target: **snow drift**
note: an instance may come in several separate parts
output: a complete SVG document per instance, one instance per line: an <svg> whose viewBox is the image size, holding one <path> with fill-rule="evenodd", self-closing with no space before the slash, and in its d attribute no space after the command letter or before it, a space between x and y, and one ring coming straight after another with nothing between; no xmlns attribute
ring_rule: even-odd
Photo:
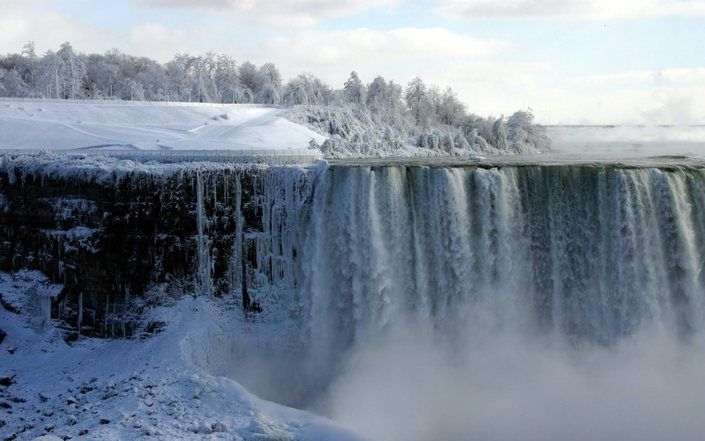
<svg viewBox="0 0 705 441"><path fill-rule="evenodd" d="M325 137L282 117L280 108L250 105L105 101L10 100L0 100L0 149L124 149L177 150L283 150L307 148L312 140L321 143L325 141Z"/></svg>

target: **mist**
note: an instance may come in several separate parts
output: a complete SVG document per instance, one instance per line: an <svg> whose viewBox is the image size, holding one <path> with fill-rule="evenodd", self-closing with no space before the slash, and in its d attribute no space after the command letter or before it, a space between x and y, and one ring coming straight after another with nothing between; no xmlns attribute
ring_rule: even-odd
<svg viewBox="0 0 705 441"><path fill-rule="evenodd" d="M423 338L407 328L405 337L398 335L353 349L345 366L343 374L335 380L326 399L325 411L335 420L373 439L388 441L523 440L700 440L705 426L701 411L705 405L705 355L702 338L686 343L652 330L645 330L611 347L572 344L550 338L535 340L507 333L465 339L459 344L445 344L437 338Z"/></svg>
<svg viewBox="0 0 705 441"><path fill-rule="evenodd" d="M547 133L552 141L552 152L559 154L578 154L582 157L601 156L607 155L614 158L627 157L637 157L671 155L705 156L705 126L700 125L642 126L591 126L547 126Z"/></svg>

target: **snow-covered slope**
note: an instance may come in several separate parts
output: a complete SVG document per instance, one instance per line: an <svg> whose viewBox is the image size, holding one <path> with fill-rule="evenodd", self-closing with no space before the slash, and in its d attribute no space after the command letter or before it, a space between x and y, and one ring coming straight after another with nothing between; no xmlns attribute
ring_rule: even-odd
<svg viewBox="0 0 705 441"><path fill-rule="evenodd" d="M206 367L224 363L222 348L215 346L220 341L236 341L238 335L254 331L233 306L222 300L191 297L151 310L152 317L166 323L164 331L146 340L106 340L83 338L69 345L62 339L59 331L44 318L46 311L37 310L38 298L57 294L61 287L50 283L42 274L34 271L21 271L14 274L0 273L0 297L4 303L0 310L0 324L7 335L0 345L0 439L32 440L43 435L44 439L123 440L157 439L162 440L256 440L363 441L360 437L336 426L327 419L259 399L231 379L213 374Z"/></svg>
<svg viewBox="0 0 705 441"><path fill-rule="evenodd" d="M70 101L16 100L0 99L0 149L159 149L163 150L288 149L307 148L312 139L319 143L325 141L325 137L303 126L290 121L280 116L281 109L259 105L131 102L115 101Z"/></svg>

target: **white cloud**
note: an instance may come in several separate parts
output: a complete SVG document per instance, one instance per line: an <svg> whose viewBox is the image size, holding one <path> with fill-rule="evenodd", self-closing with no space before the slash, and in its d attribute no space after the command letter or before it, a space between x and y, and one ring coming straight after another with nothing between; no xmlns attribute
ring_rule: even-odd
<svg viewBox="0 0 705 441"><path fill-rule="evenodd" d="M335 87L341 87L351 70L356 70L364 81L369 82L377 75L404 85L415 76L420 76L428 84L437 84L440 88L452 87L473 112L497 115L510 112L529 105L523 98L523 89L535 86L538 78L550 69L549 63L541 62L498 61L497 56L506 56L513 47L505 41L478 38L440 28L403 28L380 31L363 28L354 30L334 31L306 31L272 38L262 46L264 52L281 67L284 75L289 77L301 72L312 72Z"/></svg>
<svg viewBox="0 0 705 441"><path fill-rule="evenodd" d="M350 15L369 9L394 5L399 0L289 0L285 1L275 0L132 0L140 4L148 6L179 8L187 8L218 11L232 11L240 13L259 21L265 22L273 25L290 26L309 26L323 20Z"/></svg>
<svg viewBox="0 0 705 441"><path fill-rule="evenodd" d="M266 51L277 52L291 60L299 60L306 65L328 65L332 63L352 65L375 63L410 65L440 61L456 60L458 61L495 54L507 48L508 44L498 40L476 38L462 34L454 33L442 28L400 28L383 31L361 28L353 30L327 31L309 31L287 36L275 37L265 44Z"/></svg>
<svg viewBox="0 0 705 441"><path fill-rule="evenodd" d="M175 54L187 51L201 52L205 52L212 49L206 45L203 39L209 35L209 30L203 27L181 28L168 28L160 24L154 23L141 25L130 29L127 35L127 42L129 45L131 53L145 56L162 61L166 61L172 58Z"/></svg>
<svg viewBox="0 0 705 441"><path fill-rule="evenodd" d="M659 85L700 83L705 86L705 67L697 68L668 68L659 70L645 71L631 71L600 75L596 75L577 77L574 81L579 84L586 85L626 85L637 86L645 83Z"/></svg>
<svg viewBox="0 0 705 441"><path fill-rule="evenodd" d="M505 18L558 18L600 20L610 20L629 19L670 16L705 16L705 0L700 0L442 0L434 2L440 12L451 17L478 18L496 17Z"/></svg>
<svg viewBox="0 0 705 441"><path fill-rule="evenodd" d="M3 3L0 24L1 33L0 40L0 53L19 52L24 44L34 40L38 53L51 49L57 50L59 45L65 42L70 42L76 47L85 51L102 51L112 38L111 34L88 25L75 19L68 15L53 11L47 1L39 0L20 1L12 0Z"/></svg>
<svg viewBox="0 0 705 441"><path fill-rule="evenodd" d="M703 124L705 121L705 102L696 98L705 96L705 86L674 90L667 90L656 92L651 100L645 104L641 113L643 120L651 124Z"/></svg>
<svg viewBox="0 0 705 441"><path fill-rule="evenodd" d="M669 87L613 88L590 87L584 89L572 87L552 87L546 86L526 89L521 98L527 100L542 123L555 124L569 123L606 124L705 124L705 101L697 99L701 96L705 96L705 85L693 85L688 87L678 86Z"/></svg>

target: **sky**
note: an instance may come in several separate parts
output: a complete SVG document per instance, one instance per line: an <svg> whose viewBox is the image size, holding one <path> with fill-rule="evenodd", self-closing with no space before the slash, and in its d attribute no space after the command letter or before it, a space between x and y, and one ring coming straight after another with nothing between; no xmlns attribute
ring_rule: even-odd
<svg viewBox="0 0 705 441"><path fill-rule="evenodd" d="M38 52L55 49L66 40L81 52L103 52L113 48L167 62L175 53L225 52L240 61L275 62L286 79L304 72L316 74L334 87L340 87L353 69L368 83L378 75L403 84L417 76L442 88L452 87L473 113L496 116L531 107L538 121L547 124L705 124L705 0L290 0L0 0L0 53L18 52L27 41L34 41Z"/></svg>

